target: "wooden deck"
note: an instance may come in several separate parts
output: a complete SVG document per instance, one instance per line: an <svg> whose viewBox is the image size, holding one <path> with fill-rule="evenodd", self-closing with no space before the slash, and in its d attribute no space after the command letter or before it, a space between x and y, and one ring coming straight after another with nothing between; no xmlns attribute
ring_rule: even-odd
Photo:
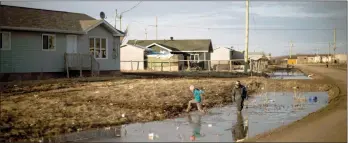
<svg viewBox="0 0 348 143"><path fill-rule="evenodd" d="M100 66L98 62L93 56L94 55L89 54L71 53L65 53L65 66L67 74L68 79L69 77L69 71L72 70L78 70L80 71L80 75L82 78L82 71L85 70L90 70L91 72L91 76L98 76L100 71Z"/></svg>

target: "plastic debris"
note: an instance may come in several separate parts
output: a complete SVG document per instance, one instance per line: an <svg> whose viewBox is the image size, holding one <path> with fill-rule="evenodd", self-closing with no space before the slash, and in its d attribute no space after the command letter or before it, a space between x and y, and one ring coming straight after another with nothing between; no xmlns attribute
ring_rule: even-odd
<svg viewBox="0 0 348 143"><path fill-rule="evenodd" d="M154 138L154 133L152 133L148 134L148 136L149 140L153 140Z"/></svg>
<svg viewBox="0 0 348 143"><path fill-rule="evenodd" d="M180 129L178 128L180 127L176 127L176 130Z"/></svg>
<svg viewBox="0 0 348 143"><path fill-rule="evenodd" d="M212 127L212 124L208 124L208 127Z"/></svg>
<svg viewBox="0 0 348 143"><path fill-rule="evenodd" d="M112 104L114 103L109 103L110 106L114 105Z"/></svg>
<svg viewBox="0 0 348 143"><path fill-rule="evenodd" d="M125 114L122 114L122 118L126 117L125 116Z"/></svg>
<svg viewBox="0 0 348 143"><path fill-rule="evenodd" d="M195 139L195 136L190 136L190 140L193 141L195 141L196 137Z"/></svg>
<svg viewBox="0 0 348 143"><path fill-rule="evenodd" d="M36 98L39 96L36 94L33 96Z"/></svg>
<svg viewBox="0 0 348 143"><path fill-rule="evenodd" d="M100 93L100 91L95 91L95 93Z"/></svg>

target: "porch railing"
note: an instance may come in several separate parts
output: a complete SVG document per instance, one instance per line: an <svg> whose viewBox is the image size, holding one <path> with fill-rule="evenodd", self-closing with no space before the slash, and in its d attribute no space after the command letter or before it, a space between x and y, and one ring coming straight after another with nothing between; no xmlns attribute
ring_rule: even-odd
<svg viewBox="0 0 348 143"><path fill-rule="evenodd" d="M73 53L65 53L65 66L67 74L68 79L69 77L69 71L72 70L78 70L80 71L80 75L82 78L82 71L85 70L90 70L91 72L91 76L98 76L100 71L100 66L99 62L95 59L93 55L89 54Z"/></svg>

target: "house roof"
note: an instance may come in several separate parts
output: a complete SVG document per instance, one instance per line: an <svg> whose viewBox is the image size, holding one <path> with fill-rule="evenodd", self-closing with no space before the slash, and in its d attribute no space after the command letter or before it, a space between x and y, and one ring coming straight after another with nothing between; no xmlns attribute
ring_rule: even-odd
<svg viewBox="0 0 348 143"><path fill-rule="evenodd" d="M248 55L264 55L264 52L248 52Z"/></svg>
<svg viewBox="0 0 348 143"><path fill-rule="evenodd" d="M137 45L123 44L125 45L121 45L120 48L123 48L127 46L132 46L143 50L150 51L151 51L151 49L141 46Z"/></svg>
<svg viewBox="0 0 348 143"><path fill-rule="evenodd" d="M186 40L129 40L127 44L131 44L134 45L134 44L146 47L154 43L155 43L171 50L174 52L187 51L209 51L212 47L211 40L209 39L190 39Z"/></svg>
<svg viewBox="0 0 348 143"><path fill-rule="evenodd" d="M0 8L2 15L0 15L0 25L2 29L22 30L41 31L69 33L73 33L84 34L88 31L101 24L105 24L109 26L107 22L103 20L98 20L91 17L85 14L69 12L57 11L40 9L12 6L4 5L0 5ZM111 29L116 33L122 35L121 31L115 29Z"/></svg>

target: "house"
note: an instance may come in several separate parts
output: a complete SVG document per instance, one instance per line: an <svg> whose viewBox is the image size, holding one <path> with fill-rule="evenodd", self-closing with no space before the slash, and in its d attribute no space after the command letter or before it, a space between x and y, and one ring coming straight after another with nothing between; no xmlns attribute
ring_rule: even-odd
<svg viewBox="0 0 348 143"><path fill-rule="evenodd" d="M144 47L136 45L135 45L126 44L121 46L120 51L121 66L121 70L142 70L146 69L146 62L143 61L146 59L146 54L151 51L151 49Z"/></svg>
<svg viewBox="0 0 348 143"><path fill-rule="evenodd" d="M211 57L211 66L212 68L216 66L216 65L225 64L229 64L229 61L232 59L233 49L231 48L220 46L216 46L213 51L214 52L210 53Z"/></svg>
<svg viewBox="0 0 348 143"><path fill-rule="evenodd" d="M308 56L297 56L297 60L296 64L307 64L308 62Z"/></svg>
<svg viewBox="0 0 348 143"><path fill-rule="evenodd" d="M321 63L322 61L322 56L315 56L314 59L314 63Z"/></svg>
<svg viewBox="0 0 348 143"><path fill-rule="evenodd" d="M308 56L307 59L307 63L315 63L315 56Z"/></svg>
<svg viewBox="0 0 348 143"><path fill-rule="evenodd" d="M298 64L298 59L292 58L293 59L289 59L291 58L287 59L287 64L289 65L293 65Z"/></svg>
<svg viewBox="0 0 348 143"><path fill-rule="evenodd" d="M203 69L207 69L208 67L208 62L203 62L206 60L210 60L210 53L213 52L212 43L210 39L196 39L178 40L171 37L170 40L130 40L126 43L132 45L137 45L152 49L152 52L154 52L166 55L178 55L174 57L178 60L191 60L196 63L197 63L197 65ZM188 64L187 62L178 62L179 70L182 70L186 68Z"/></svg>
<svg viewBox="0 0 348 143"><path fill-rule="evenodd" d="M0 10L2 14L0 18L1 38L2 36L0 54L1 66L0 71L1 75L7 77L11 74L19 74L28 73L33 76L37 73L50 75L54 73L62 73L71 70L80 70L80 76L83 70L87 70L92 72L111 72L120 70L120 58L119 54L120 38L124 33L116 29L103 19L98 20L85 14L59 11L48 10L29 8L13 6L1 5Z"/></svg>
<svg viewBox="0 0 348 143"><path fill-rule="evenodd" d="M347 61L347 54L335 54L334 56L334 60L335 60L339 63L346 63Z"/></svg>
<svg viewBox="0 0 348 143"><path fill-rule="evenodd" d="M248 59L255 60L256 60L266 57L264 53L265 52L249 52L248 55Z"/></svg>

